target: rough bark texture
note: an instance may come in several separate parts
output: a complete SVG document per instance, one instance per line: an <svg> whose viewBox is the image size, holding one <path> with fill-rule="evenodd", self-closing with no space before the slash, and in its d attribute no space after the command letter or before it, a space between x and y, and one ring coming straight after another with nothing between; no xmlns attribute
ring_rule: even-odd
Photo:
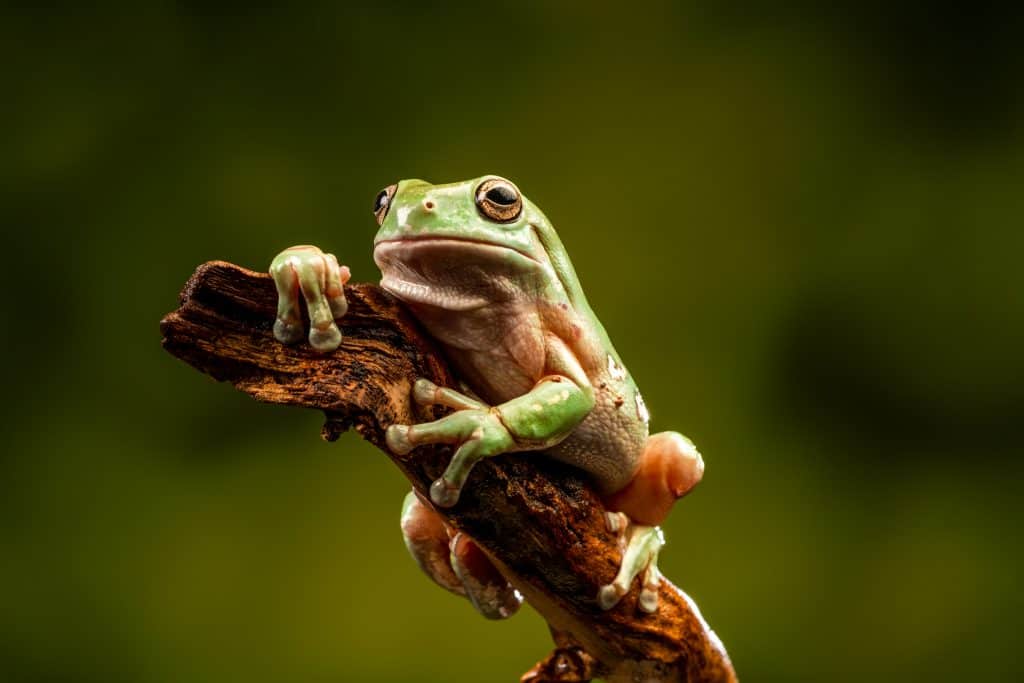
<svg viewBox="0 0 1024 683"><path fill-rule="evenodd" d="M508 455L483 460L474 469L457 506L439 511L450 524L473 537L552 626L558 648L523 677L535 683L550 681L585 681L598 675L609 681L674 681L692 683L721 683L737 680L725 651L690 599L667 580L662 583L659 612L651 616L637 609L637 585L612 611L601 611L595 600L599 587L614 578L622 553L615 536L606 530L601 501L575 470L546 458ZM423 376L442 386L455 386L445 361L401 304L375 286L362 284L345 287L350 309L340 325L345 338L337 352L321 356L305 344L286 347L275 341L271 330L276 311L276 291L270 277L223 262L201 264L182 292L179 307L160 322L165 350L220 381L227 381L260 401L320 409L327 415L322 436L332 441L350 427L387 454L421 493L442 473L451 452L447 446L420 447L404 458L388 452L382 433L390 423L410 424L440 417L442 410L422 409L409 400L414 379Z"/></svg>

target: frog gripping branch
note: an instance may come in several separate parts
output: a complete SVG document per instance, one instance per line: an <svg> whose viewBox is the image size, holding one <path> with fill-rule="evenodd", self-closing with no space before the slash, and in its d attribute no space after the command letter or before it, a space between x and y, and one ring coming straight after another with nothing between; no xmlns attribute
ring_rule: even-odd
<svg viewBox="0 0 1024 683"><path fill-rule="evenodd" d="M523 677L523 681L649 681L724 682L737 680L724 649L689 598L661 576L656 560L664 540L659 526L676 500L700 482L704 463L690 441L673 431L647 436L647 413L640 394L586 300L565 250L545 216L506 179L487 176L446 186L406 180L382 190L373 208L379 227L373 255L384 276L380 286L347 284L350 272L335 257L311 246L292 247L273 260L270 278L220 261L201 265L182 292L180 308L161 321L165 349L194 367L263 401L321 409L327 414L323 435L331 441L350 427L387 453L414 485L402 508L401 529L411 555L432 580L466 599L488 619L514 615L524 597L550 624L557 648ZM307 338L303 307L310 321Z"/></svg>

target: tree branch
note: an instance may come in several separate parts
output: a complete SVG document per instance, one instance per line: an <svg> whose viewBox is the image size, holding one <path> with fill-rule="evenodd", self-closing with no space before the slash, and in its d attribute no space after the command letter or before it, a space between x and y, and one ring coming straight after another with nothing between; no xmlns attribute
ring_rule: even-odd
<svg viewBox="0 0 1024 683"><path fill-rule="evenodd" d="M637 586L613 609L605 613L596 604L597 589L614 577L622 555L616 537L606 529L601 501L575 470L546 457L503 455L477 463L456 507L438 510L449 524L473 537L552 627L558 648L523 678L538 683L549 681L584 681L599 675L609 681L671 681L683 683L727 683L737 680L725 651L690 599L667 580L662 581L658 612L652 616L637 610ZM164 349L202 372L232 384L260 401L319 409L327 414L322 436L332 441L350 427L386 453L420 492L427 493L430 483L442 473L452 451L446 446L421 447L405 458L390 453L384 443L383 430L392 423L410 424L438 418L443 410L418 407L410 399L412 382L423 376L442 386L455 386L444 358L401 305L377 287L363 284L345 287L350 309L340 324L345 337L339 351L322 356L305 344L284 347L273 338L272 327L276 311L276 290L270 277L223 262L201 264L182 291L179 308L161 320Z"/></svg>

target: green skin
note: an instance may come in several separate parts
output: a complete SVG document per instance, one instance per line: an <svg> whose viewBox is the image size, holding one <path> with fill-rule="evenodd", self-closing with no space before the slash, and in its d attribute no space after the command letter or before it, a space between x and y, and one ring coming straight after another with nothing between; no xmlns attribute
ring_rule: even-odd
<svg viewBox="0 0 1024 683"><path fill-rule="evenodd" d="M623 490L636 477L648 438L647 412L639 392L586 299L566 251L546 216L510 183L493 175L462 182L436 186L420 180L404 180L383 192L384 202L377 214L380 227L374 242L374 258L383 275L381 287L402 300L446 353L463 385L461 392L419 380L413 390L415 401L452 407L456 411L437 421L414 425L393 425L387 429L388 446L400 456L423 444L448 443L457 449L445 473L430 488L432 503L445 508L455 504L474 464L482 458L508 452L538 451L586 470L604 496ZM310 314L309 343L322 352L334 351L342 340L334 320L345 315L344 287L349 272L331 255L306 245L282 251L270 267L280 294L275 336L284 343L295 343L304 335L297 298L304 295ZM658 573L655 561L663 539L656 525L621 525L628 541L622 569L613 584L603 587L598 599L604 608L615 604L638 573L643 572L642 609L656 609ZM495 220L481 204L481 184L498 182L509 188L521 208L511 219Z"/></svg>

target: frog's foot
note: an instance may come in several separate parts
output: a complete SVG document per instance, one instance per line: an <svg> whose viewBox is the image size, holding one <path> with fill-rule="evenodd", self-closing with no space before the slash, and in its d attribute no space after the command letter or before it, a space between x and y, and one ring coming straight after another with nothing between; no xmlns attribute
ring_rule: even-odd
<svg viewBox="0 0 1024 683"><path fill-rule="evenodd" d="M479 613L490 619L504 619L518 611L522 601L522 595L514 589L483 552L467 535L454 532L438 514L414 492L409 492L403 504L401 526L407 548L422 570L436 583L450 592L467 597Z"/></svg>
<svg viewBox="0 0 1024 683"><path fill-rule="evenodd" d="M605 511L606 525L609 532L619 534L620 543L625 537L624 533L630 522L628 516L621 512Z"/></svg>
<svg viewBox="0 0 1024 683"><path fill-rule="evenodd" d="M321 352L333 351L340 345L342 336L335 322L347 312L347 301L342 287L350 278L349 268L340 266L334 254L324 254L317 246L293 246L281 252L272 262L270 269L278 291L278 311L274 326L274 337L283 344L293 344L301 340L303 333L303 324L300 313L299 300L300 294L305 299L310 318L309 342L314 349Z"/></svg>
<svg viewBox="0 0 1024 683"><path fill-rule="evenodd" d="M438 420L416 425L390 425L385 434L387 446L397 455L406 455L417 446L438 443L452 444L458 446L444 474L432 484L430 491L431 499L437 506L450 507L457 503L463 486L473 466L482 458L509 451L514 447L514 440L496 413L487 405L451 389L440 388L427 380L421 379L414 384L413 399L422 404L437 404L455 408L456 412Z"/></svg>
<svg viewBox="0 0 1024 683"><path fill-rule="evenodd" d="M639 606L644 612L652 613L657 610L658 597L661 575L657 568L657 557L664 544L664 536L660 527L631 524L625 534L627 541L619 571L613 582L600 588L597 598L600 607L605 610L613 608L629 590L634 578L641 574L642 587L639 599Z"/></svg>

